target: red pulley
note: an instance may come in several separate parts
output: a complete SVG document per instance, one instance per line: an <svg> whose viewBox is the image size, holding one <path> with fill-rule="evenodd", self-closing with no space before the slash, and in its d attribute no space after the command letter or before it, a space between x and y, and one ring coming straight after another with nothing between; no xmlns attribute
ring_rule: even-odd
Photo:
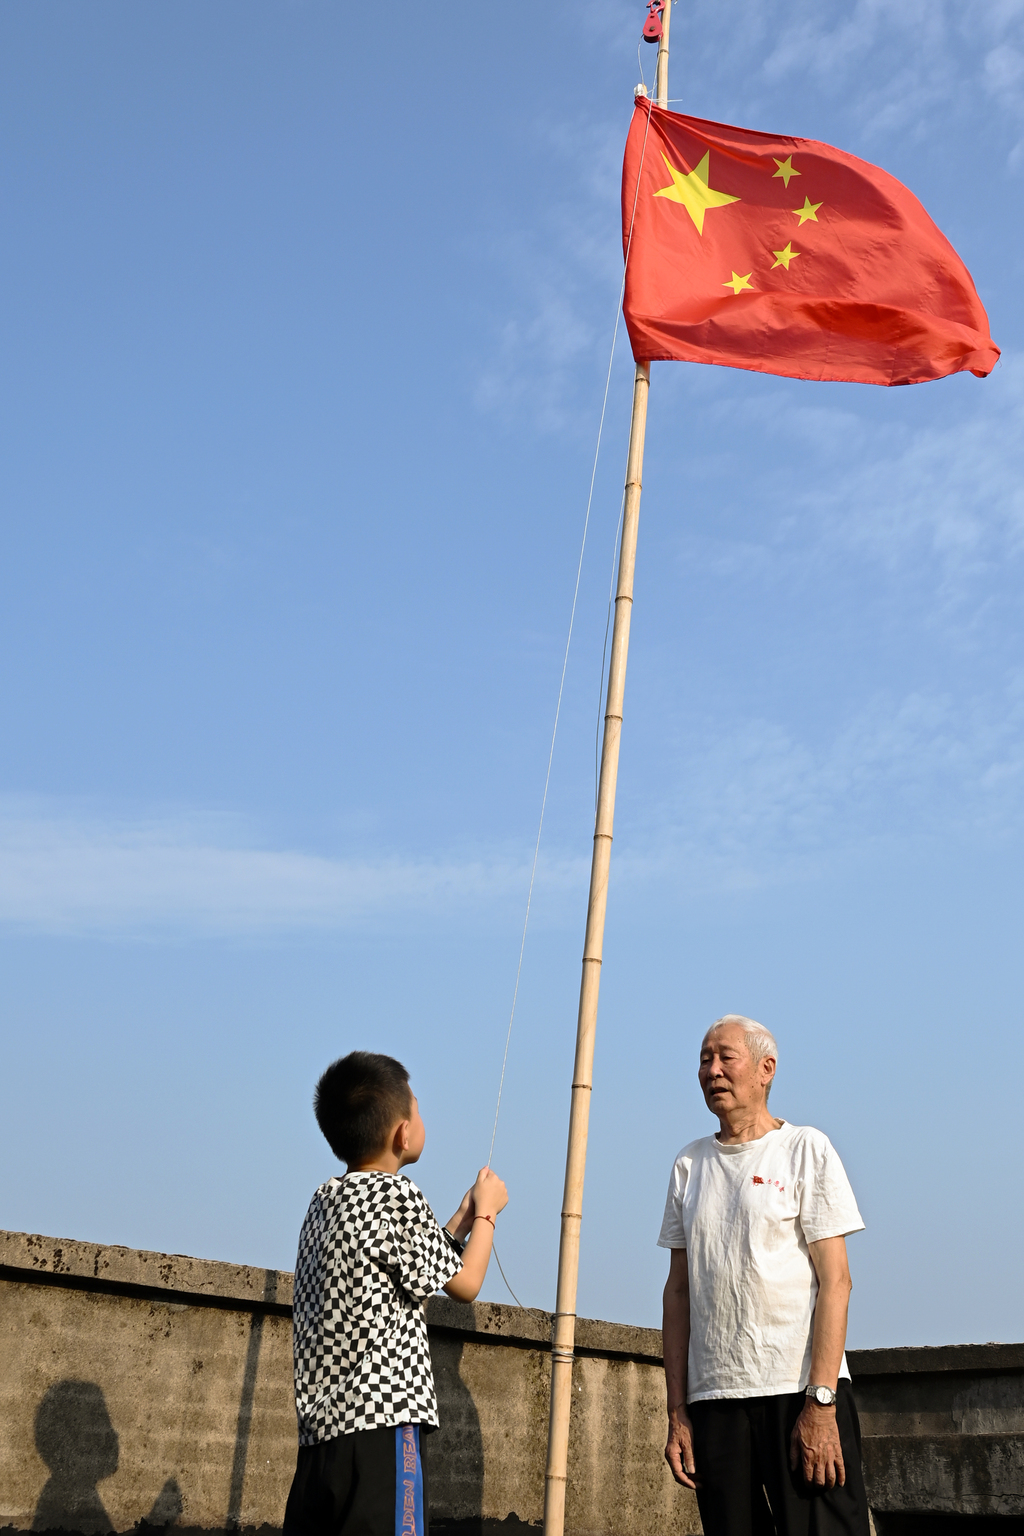
<svg viewBox="0 0 1024 1536"><path fill-rule="evenodd" d="M643 27L643 39L649 43L660 43L663 33L661 18L664 8L663 0L649 0L648 11L649 13Z"/></svg>

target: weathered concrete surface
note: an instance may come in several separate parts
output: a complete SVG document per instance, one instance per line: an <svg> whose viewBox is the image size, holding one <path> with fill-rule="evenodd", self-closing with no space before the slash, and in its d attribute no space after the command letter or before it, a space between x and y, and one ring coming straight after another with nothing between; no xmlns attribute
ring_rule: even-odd
<svg viewBox="0 0 1024 1536"><path fill-rule="evenodd" d="M247 1267L0 1232L0 1525L20 1531L62 1528L92 1536L131 1529L141 1521L199 1531L280 1525L297 1447L290 1372L291 1275ZM1024 1517L1024 1344L850 1352L864 1435L865 1473L881 1536L926 1516ZM542 1518L551 1317L542 1311L435 1298L427 1308L443 1426L428 1442L434 1522L441 1536L496 1536L499 1521L509 1536ZM568 1536L687 1536L700 1530L693 1496L675 1487L662 1460L664 1416L659 1332L580 1319L569 1469Z"/></svg>
<svg viewBox="0 0 1024 1536"><path fill-rule="evenodd" d="M167 1293L179 1293L193 1301L199 1298L256 1304L266 1300L267 1275L276 1275L274 1300L281 1308L290 1310L292 1302L292 1275L288 1273L114 1246L105 1246L0 1230L0 1268L10 1268L43 1277L106 1283L119 1288L130 1286L159 1290L168 1299Z"/></svg>
<svg viewBox="0 0 1024 1536"><path fill-rule="evenodd" d="M849 1356L864 1436L864 1465L872 1508L878 1513L923 1513L1024 1518L1024 1345L985 1344L850 1352Z"/></svg>
<svg viewBox="0 0 1024 1536"><path fill-rule="evenodd" d="M444 1491L443 1505L431 1498L441 1524L478 1518L503 1520L509 1513L530 1524L540 1523L543 1512L543 1473L546 1455L551 1315L541 1311L481 1304L467 1306L440 1297L429 1304L428 1313L443 1427L430 1444L432 1480L437 1466ZM567 1503L567 1529L583 1536L627 1536L669 1528L683 1536L701 1531L694 1496L676 1487L664 1463L664 1397L660 1332L582 1319L578 1323ZM512 1359L502 1358L502 1349L515 1351Z"/></svg>
<svg viewBox="0 0 1024 1536"><path fill-rule="evenodd" d="M141 1521L216 1532L241 1525L280 1527L295 1456L296 1436L290 1372L290 1275L186 1258L5 1233L0 1235L0 1400L6 1433L0 1439L0 1526L99 1533L129 1530ZM434 1524L470 1536L497 1522L536 1524L542 1516L551 1316L543 1312L483 1304L465 1306L440 1298L429 1303L428 1316L443 1426L428 1442ZM568 1536L653 1536L667 1525L681 1536L700 1530L693 1496L675 1487L662 1460L663 1393L658 1332L581 1320L568 1490Z"/></svg>
<svg viewBox="0 0 1024 1536"><path fill-rule="evenodd" d="M1020 1517L1024 1511L1024 1435L1011 1436L982 1434L962 1438L954 1436L923 1436L887 1437L866 1442L865 1467L872 1491L873 1508L880 1513L925 1511L934 1514Z"/></svg>
<svg viewBox="0 0 1024 1536"><path fill-rule="evenodd" d="M282 1503L294 1465L294 1411L287 1393L292 1331L287 1307L275 1313L254 1309L256 1296L274 1304L282 1282L276 1273L216 1265L4 1234L0 1247L2 1311L0 1326L0 1388L4 1425L0 1446L0 1523L21 1529L66 1527L88 1533L130 1529L145 1517L158 1524L174 1519L188 1526L260 1524ZM134 1289L147 1276L148 1296L114 1291L118 1271ZM208 1304L227 1297L233 1285L246 1302L234 1308ZM106 1288L74 1288L72 1276Z"/></svg>

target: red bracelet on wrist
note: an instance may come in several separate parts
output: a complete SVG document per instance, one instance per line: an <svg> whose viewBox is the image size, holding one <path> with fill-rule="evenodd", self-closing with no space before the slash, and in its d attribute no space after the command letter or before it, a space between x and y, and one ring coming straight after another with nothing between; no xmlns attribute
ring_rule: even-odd
<svg viewBox="0 0 1024 1536"><path fill-rule="evenodd" d="M481 1214L474 1217L473 1221L482 1219L488 1221L494 1229L495 1227L494 1219L490 1216L485 1214Z"/></svg>

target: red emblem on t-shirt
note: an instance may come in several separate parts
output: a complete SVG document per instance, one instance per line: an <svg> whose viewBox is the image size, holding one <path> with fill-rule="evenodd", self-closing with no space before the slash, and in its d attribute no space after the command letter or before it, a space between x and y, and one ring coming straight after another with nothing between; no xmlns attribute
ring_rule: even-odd
<svg viewBox="0 0 1024 1536"><path fill-rule="evenodd" d="M754 1175L752 1180L755 1185L763 1185L765 1181L759 1176Z"/></svg>

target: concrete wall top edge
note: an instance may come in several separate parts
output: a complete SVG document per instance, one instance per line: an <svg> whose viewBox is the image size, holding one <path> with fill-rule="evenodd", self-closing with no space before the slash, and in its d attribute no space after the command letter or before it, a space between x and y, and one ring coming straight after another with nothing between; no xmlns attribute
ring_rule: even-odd
<svg viewBox="0 0 1024 1536"><path fill-rule="evenodd" d="M148 1289L190 1293L203 1297L237 1301L249 1307L265 1302L292 1305L292 1277L290 1273L197 1258L0 1230L0 1266L38 1276L65 1277L70 1280L96 1281L112 1286L140 1286Z"/></svg>
<svg viewBox="0 0 1024 1536"><path fill-rule="evenodd" d="M437 1296L428 1301L427 1316L430 1327L468 1335L484 1335L516 1344L550 1346L552 1314L539 1309L524 1308L495 1303L458 1303L444 1296ZM660 1363L662 1356L661 1330L589 1319L579 1318L576 1327L576 1348L581 1352L650 1360Z"/></svg>
<svg viewBox="0 0 1024 1536"><path fill-rule="evenodd" d="M991 1343L896 1347L865 1350L847 1350L847 1358L853 1378L955 1372L1020 1371L1024 1366L1024 1343Z"/></svg>
<svg viewBox="0 0 1024 1536"><path fill-rule="evenodd" d="M129 1286L236 1303L244 1309L257 1309L262 1305L291 1306L293 1276L286 1272L176 1255L0 1230L0 1266L30 1279L81 1281L115 1290ZM884 1376L934 1372L1019 1370L1024 1368L1024 1343L987 1343L848 1351L852 1376ZM552 1315L542 1310L495 1303L460 1303L439 1295L428 1303L427 1315L430 1326L466 1336L482 1336L522 1347L549 1347ZM661 1359L661 1331L581 1317L577 1323L577 1346L580 1352L656 1361Z"/></svg>

